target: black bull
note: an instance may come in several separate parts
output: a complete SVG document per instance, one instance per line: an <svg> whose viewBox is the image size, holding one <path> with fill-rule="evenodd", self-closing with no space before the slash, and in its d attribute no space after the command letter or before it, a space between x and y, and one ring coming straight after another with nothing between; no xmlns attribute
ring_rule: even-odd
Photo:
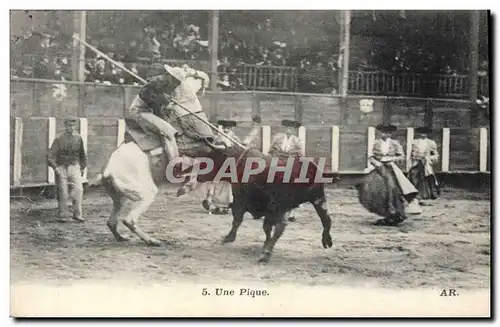
<svg viewBox="0 0 500 327"><path fill-rule="evenodd" d="M262 253L259 262L269 262L274 246L285 230L286 224L285 214L292 209L297 208L300 204L308 202L313 205L321 221L323 227L322 238L322 244L324 248L332 248L332 239L330 234L331 220L325 193L325 182L315 182L316 175L323 175L315 162L294 159L291 171L291 178L289 183L283 183L285 172L276 172L273 182L267 182L272 157L264 154L257 150L251 149L244 151L236 149L224 152L214 151L208 156L214 163L214 168L207 174L197 176L197 182L206 182L214 180L218 172L228 157L236 160L237 181L226 178L220 178L231 183L234 200L231 207L233 216L232 228L221 243L232 243L236 238L237 232L242 222L244 214L249 211L255 218L264 216L263 229L266 237ZM262 172L250 176L247 182L242 180L247 161L258 158L266 160L266 166ZM306 183L293 183L294 179L299 177L303 165L307 165ZM280 158L278 166L286 166L286 158ZM253 160L251 168L257 168L257 163ZM206 168L201 164L200 169Z"/></svg>

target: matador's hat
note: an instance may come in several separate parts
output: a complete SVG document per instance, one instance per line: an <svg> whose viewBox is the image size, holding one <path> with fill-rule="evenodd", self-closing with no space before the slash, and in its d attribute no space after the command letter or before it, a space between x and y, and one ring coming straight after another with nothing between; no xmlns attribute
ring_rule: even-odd
<svg viewBox="0 0 500 327"><path fill-rule="evenodd" d="M220 125L224 127L233 127L237 126L237 122L233 120L219 120L218 123L218 125Z"/></svg>
<svg viewBox="0 0 500 327"><path fill-rule="evenodd" d="M415 132L418 133L424 134L428 134L432 132L432 129L429 127L422 126L424 127L419 127L415 128Z"/></svg>
<svg viewBox="0 0 500 327"><path fill-rule="evenodd" d="M289 127L299 128L302 124L300 122L292 120L282 120L282 126Z"/></svg>
<svg viewBox="0 0 500 327"><path fill-rule="evenodd" d="M68 118L70 119L65 119L64 122L65 125L71 126L75 126L77 124L77 120L73 118Z"/></svg>
<svg viewBox="0 0 500 327"><path fill-rule="evenodd" d="M393 132L397 130L397 127L393 125L389 125L379 124L381 125L377 125L376 128L379 131L385 133L389 133Z"/></svg>

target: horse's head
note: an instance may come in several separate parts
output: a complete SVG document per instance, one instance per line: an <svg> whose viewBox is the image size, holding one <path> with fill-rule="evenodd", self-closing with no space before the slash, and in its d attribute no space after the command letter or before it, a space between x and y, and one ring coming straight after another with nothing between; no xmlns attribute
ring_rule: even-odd
<svg viewBox="0 0 500 327"><path fill-rule="evenodd" d="M200 161L199 169L204 171L204 174L199 174L197 178L198 182L205 182L214 180L221 168L224 170L230 163L234 163L239 166L239 163L244 163L247 158L255 157L264 159L268 157L257 149L251 146L261 127L262 119L257 115L252 118L253 124L252 129L246 137L244 142L246 146L242 146L237 144L233 144L223 149L213 148L206 158L213 164L213 168L207 172L207 163L204 163L202 159ZM241 171L242 166L237 168Z"/></svg>

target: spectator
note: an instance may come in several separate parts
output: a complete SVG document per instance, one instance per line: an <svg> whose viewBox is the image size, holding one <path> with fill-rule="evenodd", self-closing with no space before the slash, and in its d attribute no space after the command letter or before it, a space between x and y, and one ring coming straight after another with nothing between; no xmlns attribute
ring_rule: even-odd
<svg viewBox="0 0 500 327"><path fill-rule="evenodd" d="M157 62L157 60L161 58L160 47L161 45L159 41L157 40L156 35L156 30L153 28L146 28L145 30L147 37L147 41L148 51L152 59L152 62Z"/></svg>
<svg viewBox="0 0 500 327"><path fill-rule="evenodd" d="M129 46L128 47L125 51L124 61L130 63L137 62L138 59L139 49L137 42L134 40L133 40L129 42Z"/></svg>
<svg viewBox="0 0 500 327"><path fill-rule="evenodd" d="M270 17L257 22L252 22L254 30L260 29L260 33L253 33L251 38L245 34L248 28L240 29L236 26L221 23L218 72L224 89L240 89L256 87L255 83L261 87L295 87L295 83L283 83L285 73L265 67L250 72L245 65L249 64L263 66L292 66L298 68L300 76L298 83L301 92L329 92L338 89L337 52L329 53L322 48L315 49L293 41L300 36L291 29L288 35L278 31L275 23ZM127 38L116 40L103 32L87 41L106 53L111 52L115 60L125 63L126 67L133 68L138 71L144 56L150 61L143 64L150 69L153 63L159 63L159 59L208 60L208 41L201 38L206 30L190 23L184 25L178 24L182 19L172 18L163 27L160 22L153 27L140 28L136 33L128 33ZM13 41L13 52L28 54L21 64L13 61L12 66L16 76L55 79L71 79L71 71L72 41L70 36L57 32L57 26L52 26L51 30L38 33L28 31ZM100 58L87 51L89 61L85 67L86 81L106 82L120 84L133 84L137 82L134 78ZM395 61L397 71L405 72L412 67L404 60L406 50L402 49L396 56ZM463 72L450 64L447 68L444 63L436 65L438 70L428 74L441 73L457 74ZM370 61L358 59L351 64L352 69L371 70ZM424 90L437 88L425 79L422 83ZM484 76L488 74L487 67L478 69L478 75ZM138 75L146 77L150 74L146 71L140 71ZM445 58L428 58L432 63ZM375 56L373 51L368 57Z"/></svg>
<svg viewBox="0 0 500 327"><path fill-rule="evenodd" d="M221 89L223 91L227 91L231 89L231 86L229 81L229 77L228 75L224 75L221 81L220 79L217 84Z"/></svg>

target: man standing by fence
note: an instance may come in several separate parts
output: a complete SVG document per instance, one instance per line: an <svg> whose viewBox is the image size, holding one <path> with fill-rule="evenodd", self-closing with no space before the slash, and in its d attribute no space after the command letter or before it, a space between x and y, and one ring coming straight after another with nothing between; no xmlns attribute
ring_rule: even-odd
<svg viewBox="0 0 500 327"><path fill-rule="evenodd" d="M48 156L48 164L55 172L58 195L58 203L59 207L58 216L62 220L67 211L68 191L68 186L72 186L70 195L72 199L73 208L73 219L83 223L82 210L83 190L82 177L87 164L87 157L81 136L75 132L76 119L69 119L64 122L66 131L56 138L51 146Z"/></svg>

